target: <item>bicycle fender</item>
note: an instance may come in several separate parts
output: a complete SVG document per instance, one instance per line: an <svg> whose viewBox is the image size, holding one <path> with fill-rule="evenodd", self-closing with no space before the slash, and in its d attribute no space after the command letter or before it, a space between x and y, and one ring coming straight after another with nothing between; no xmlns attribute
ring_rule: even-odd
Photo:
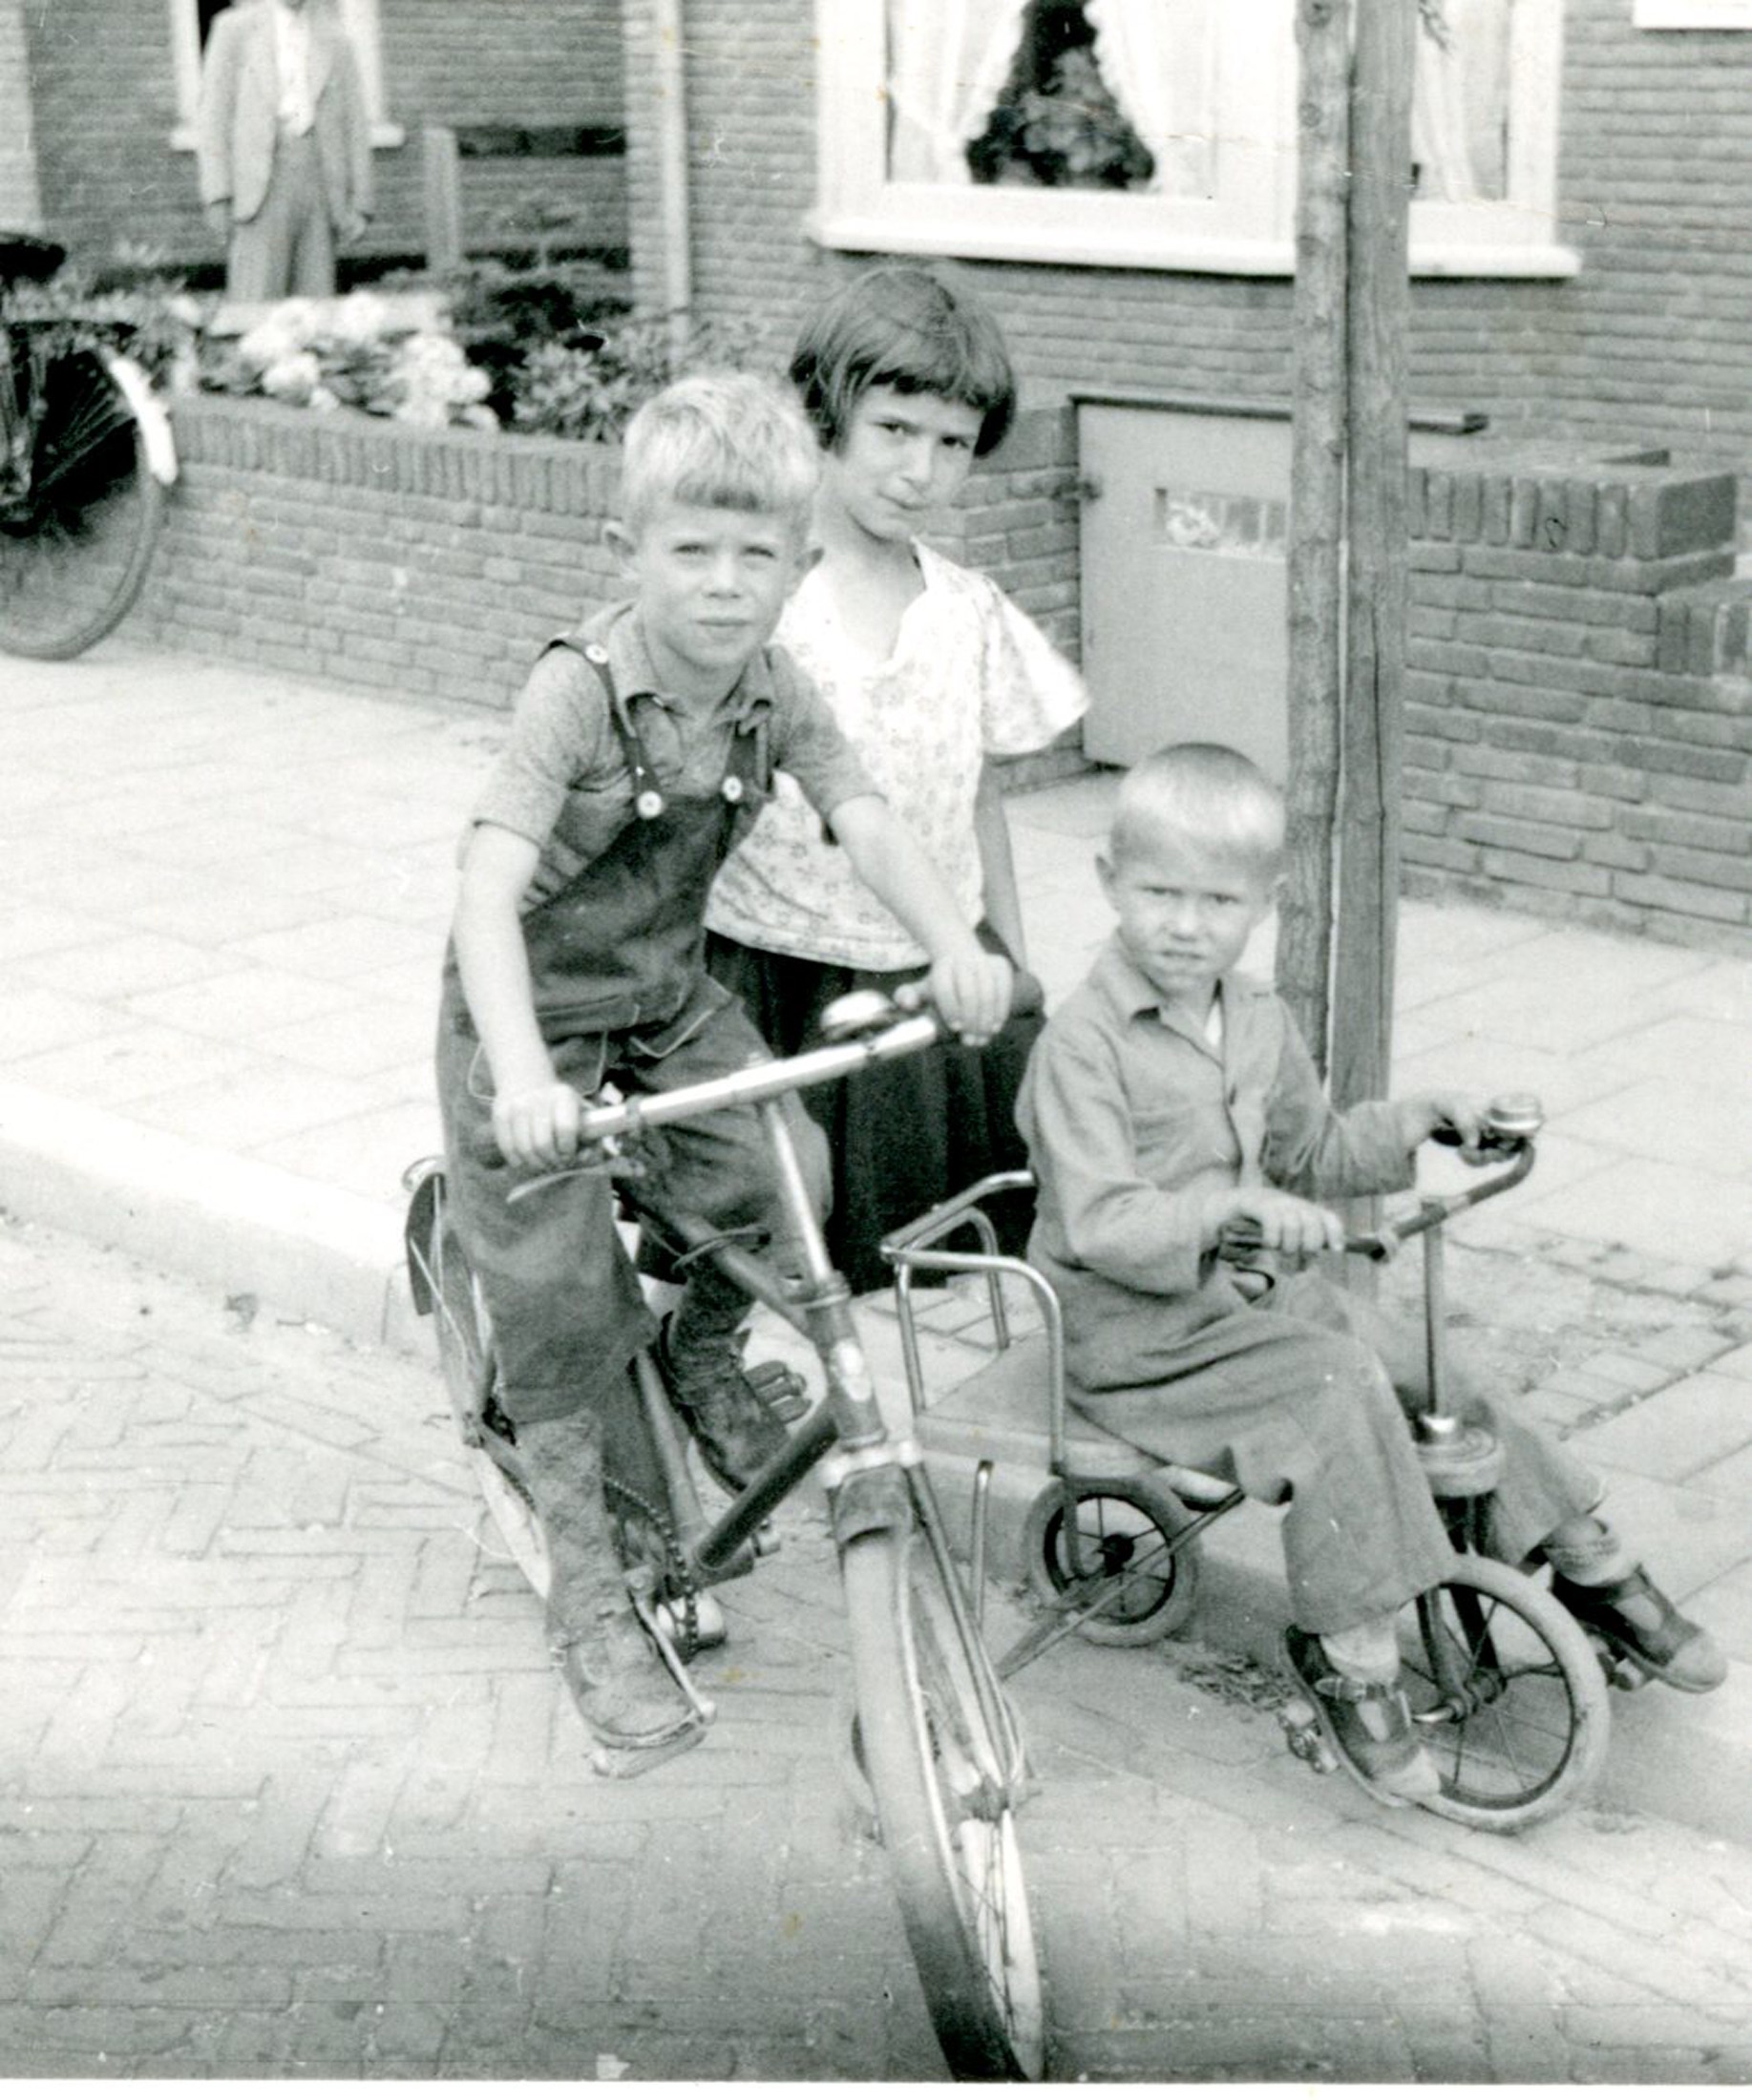
<svg viewBox="0 0 1752 2100"><path fill-rule="evenodd" d="M836 1545L841 1551L856 1539L876 1531L905 1528L911 1522L911 1500L907 1480L899 1467L891 1464L849 1475L832 1494L831 1522Z"/></svg>
<svg viewBox="0 0 1752 2100"><path fill-rule="evenodd" d="M118 387L142 431L148 468L155 478L167 488L177 480L179 469L171 422L141 366L122 352L106 349L100 352L104 364Z"/></svg>
<svg viewBox="0 0 1752 2100"><path fill-rule="evenodd" d="M443 1169L434 1167L423 1176L412 1192L404 1226L404 1246L411 1294L416 1312L425 1316L433 1312L434 1303L433 1268L436 1236L435 1228L444 1187Z"/></svg>

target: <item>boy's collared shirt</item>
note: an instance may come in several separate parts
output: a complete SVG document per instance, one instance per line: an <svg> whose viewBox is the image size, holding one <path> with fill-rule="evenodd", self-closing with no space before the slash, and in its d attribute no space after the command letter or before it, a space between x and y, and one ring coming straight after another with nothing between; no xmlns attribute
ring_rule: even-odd
<svg viewBox="0 0 1752 2100"><path fill-rule="evenodd" d="M770 763L791 772L824 821L840 803L879 792L805 676L780 649L757 650L728 697L712 705L686 700L661 690L634 604L613 606L585 622L580 634L605 648L615 689L630 714L661 788L671 797L717 796L737 731L750 725L765 726ZM538 844L540 859L521 904L525 914L558 893L614 841L632 815L632 781L600 679L573 648L550 648L536 663L516 704L510 737L475 806L470 822L496 824Z"/></svg>
<svg viewBox="0 0 1752 2100"><path fill-rule="evenodd" d="M1267 1184L1300 1194L1331 1196L1383 1192L1409 1186L1412 1170L1394 1112L1385 1102L1364 1103L1340 1115L1331 1107L1289 1011L1272 990L1236 972L1221 980L1222 1026L1218 1041L1165 1001L1114 937L1104 948L1087 978L1052 1017L1033 1055L1017 1110L1040 1186L1035 1246L1060 1284L1080 1270L1157 1297L1197 1292L1212 1264L1198 1228L1202 1199L1216 1190Z"/></svg>

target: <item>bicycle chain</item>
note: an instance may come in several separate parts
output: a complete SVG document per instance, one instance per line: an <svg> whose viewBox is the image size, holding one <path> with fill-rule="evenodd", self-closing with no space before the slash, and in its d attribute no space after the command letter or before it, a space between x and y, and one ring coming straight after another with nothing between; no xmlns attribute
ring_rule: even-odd
<svg viewBox="0 0 1752 2100"><path fill-rule="evenodd" d="M678 1651L686 1661L698 1652L698 1587L692 1578L670 1517L623 1482L605 1474L603 1480L604 1500L611 1504L616 1497L646 1521L664 1551L664 1587L660 1600L675 1613L679 1598L680 1606Z"/></svg>

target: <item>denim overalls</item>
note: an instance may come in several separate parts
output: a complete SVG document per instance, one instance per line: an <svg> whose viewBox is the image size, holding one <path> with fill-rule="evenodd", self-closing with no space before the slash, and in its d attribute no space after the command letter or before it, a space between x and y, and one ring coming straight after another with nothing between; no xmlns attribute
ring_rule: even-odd
<svg viewBox="0 0 1752 2100"><path fill-rule="evenodd" d="M549 645L577 650L600 678L627 770L623 820L610 841L523 919L538 1019L559 1078L588 1096L610 1080L625 1091L658 1091L738 1069L768 1052L738 1003L704 973L704 910L713 876L771 791L766 718L759 714L733 729L717 791L681 795L651 772L629 704L617 693L603 647L577 634ZM454 1219L486 1297L499 1359L501 1405L513 1421L557 1418L594 1401L655 1329L616 1228L610 1184L602 1174L566 1177L508 1205L510 1189L535 1178L530 1168L483 1166L476 1149L491 1127L493 1082L462 993L454 950L446 957L436 1061ZM648 1142L653 1182L672 1203L725 1228L757 1227L773 1238L783 1229L754 1111L735 1108L700 1124L671 1125ZM749 1302L707 1262L690 1271L690 1322L733 1331ZM818 1199L826 1199L826 1150L817 1131L797 1116L805 1166ZM554 829L560 847L584 820L600 829L600 801L586 813L570 797Z"/></svg>

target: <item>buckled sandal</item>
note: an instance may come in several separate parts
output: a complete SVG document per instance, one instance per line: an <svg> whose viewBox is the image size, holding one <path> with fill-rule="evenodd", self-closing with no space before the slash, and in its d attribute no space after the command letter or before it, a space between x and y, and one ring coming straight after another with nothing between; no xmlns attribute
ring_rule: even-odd
<svg viewBox="0 0 1752 2100"><path fill-rule="evenodd" d="M1279 1660L1305 1697L1319 1730L1336 1759L1366 1793L1384 1806L1396 1808L1429 1800L1441 1794L1441 1777L1427 1749L1420 1742L1405 1694L1397 1685L1365 1684L1335 1670L1316 1636L1293 1626L1282 1635Z"/></svg>
<svg viewBox="0 0 1752 2100"><path fill-rule="evenodd" d="M1551 1592L1579 1625L1608 1649L1612 1658L1627 1660L1636 1670L1686 1692L1702 1693L1718 1688L1727 1676L1727 1661L1710 1634L1680 1612L1640 1565L1626 1576L1606 1585L1587 1586L1554 1573Z"/></svg>

